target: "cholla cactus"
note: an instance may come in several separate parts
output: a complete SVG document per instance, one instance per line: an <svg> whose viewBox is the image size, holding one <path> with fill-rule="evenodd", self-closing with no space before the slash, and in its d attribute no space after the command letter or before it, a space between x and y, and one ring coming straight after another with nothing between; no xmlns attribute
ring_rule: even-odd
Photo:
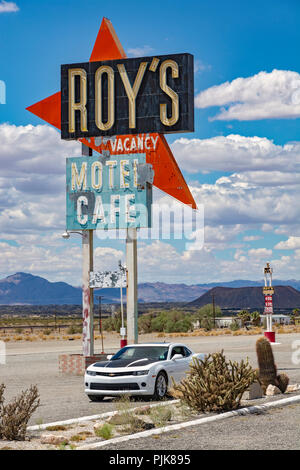
<svg viewBox="0 0 300 470"><path fill-rule="evenodd" d="M174 394L180 397L181 402L189 406L190 408L199 412L219 412L232 410L238 408L243 394L253 382L257 380L257 373L248 363L248 359L239 363L226 360L223 351L206 356L203 360L195 358L190 366L190 370L185 378L178 385L173 381Z"/></svg>
<svg viewBox="0 0 300 470"><path fill-rule="evenodd" d="M277 375L277 370L274 359L272 348L270 342L264 337L262 337L257 340L256 345L256 349L259 368L259 379L263 392L266 393L267 385L272 385L277 386L283 394L287 388L289 381L288 376L284 373Z"/></svg>

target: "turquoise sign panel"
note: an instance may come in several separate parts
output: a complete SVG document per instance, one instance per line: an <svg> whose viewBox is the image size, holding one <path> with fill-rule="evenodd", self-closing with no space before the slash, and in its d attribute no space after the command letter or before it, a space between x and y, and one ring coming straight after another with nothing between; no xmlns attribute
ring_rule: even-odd
<svg viewBox="0 0 300 470"><path fill-rule="evenodd" d="M66 176L67 180L66 215L66 230L109 229L141 228L151 226L152 187L148 182L141 185L138 177L140 169L139 164L146 164L146 154L128 154L126 155L114 155L107 158L100 155L93 157L75 157L67 158Z"/></svg>

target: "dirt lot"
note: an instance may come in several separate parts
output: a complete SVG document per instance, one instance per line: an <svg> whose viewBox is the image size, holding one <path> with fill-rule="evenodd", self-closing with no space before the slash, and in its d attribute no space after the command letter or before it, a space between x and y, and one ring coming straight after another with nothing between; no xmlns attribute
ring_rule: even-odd
<svg viewBox="0 0 300 470"><path fill-rule="evenodd" d="M90 403L83 391L83 377L61 376L58 371L58 355L63 352L81 352L81 343L78 339L73 341L29 342L10 342L6 344L7 359L5 365L0 365L0 382L5 383L7 400L11 398L32 384L37 384L41 398L41 405L32 418L30 424L40 424L82 416L94 415L115 409L115 405L111 399L106 399L101 403ZM248 356L252 365L257 367L255 348L256 336L226 336L212 337L194 337L172 338L171 340L185 343L195 352L213 352L223 350L228 357L235 360L244 359ZM287 371L291 383L300 383L300 364L292 364L292 354L296 352L292 347L294 342L300 339L300 334L288 334L286 335L278 335L277 339L281 344L273 346L276 361L279 370ZM116 351L119 347L119 337L115 334L106 335L105 344L105 351L109 353ZM156 341L162 341L154 335L142 335L139 342ZM96 352L100 352L101 342L99 339L96 343ZM164 338L167 342L170 338Z"/></svg>

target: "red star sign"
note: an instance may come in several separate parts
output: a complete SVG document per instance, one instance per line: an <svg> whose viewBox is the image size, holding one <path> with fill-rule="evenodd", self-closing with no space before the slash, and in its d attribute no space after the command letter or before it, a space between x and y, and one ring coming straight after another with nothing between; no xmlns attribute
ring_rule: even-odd
<svg viewBox="0 0 300 470"><path fill-rule="evenodd" d="M193 209L197 209L196 203L188 187L165 138L162 134L153 133L144 135L126 135L118 136L113 140L97 138L85 139L78 139L85 145L100 153L104 150L109 150L111 154L142 153L146 153L146 162L152 164L154 172L154 180L153 184L158 188L185 204L190 205ZM111 23L108 19L103 18L99 32L89 62L98 61L113 60L126 58L126 55ZM26 109L61 131L61 93L58 92Z"/></svg>

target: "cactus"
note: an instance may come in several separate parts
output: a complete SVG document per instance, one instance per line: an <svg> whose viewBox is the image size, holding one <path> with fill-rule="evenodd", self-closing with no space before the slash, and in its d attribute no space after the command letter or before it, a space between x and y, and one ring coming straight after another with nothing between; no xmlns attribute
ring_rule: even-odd
<svg viewBox="0 0 300 470"><path fill-rule="evenodd" d="M289 383L289 378L286 373L282 373L277 376L278 385L277 385L278 387L281 391L283 393L285 392Z"/></svg>
<svg viewBox="0 0 300 470"><path fill-rule="evenodd" d="M195 358L186 377L177 385L173 380L173 394L181 399L179 400L190 408L199 412L219 412L232 410L238 408L243 394L253 382L257 380L257 374L248 363L248 360L239 362L227 361L222 350L222 352L207 355L203 360Z"/></svg>
<svg viewBox="0 0 300 470"><path fill-rule="evenodd" d="M256 349L259 368L259 381L261 385L264 395L269 384L277 387L284 393L286 389L289 382L289 377L285 374L281 374L277 375L277 370L274 359L272 348L270 342L264 337L257 339L256 345Z"/></svg>

